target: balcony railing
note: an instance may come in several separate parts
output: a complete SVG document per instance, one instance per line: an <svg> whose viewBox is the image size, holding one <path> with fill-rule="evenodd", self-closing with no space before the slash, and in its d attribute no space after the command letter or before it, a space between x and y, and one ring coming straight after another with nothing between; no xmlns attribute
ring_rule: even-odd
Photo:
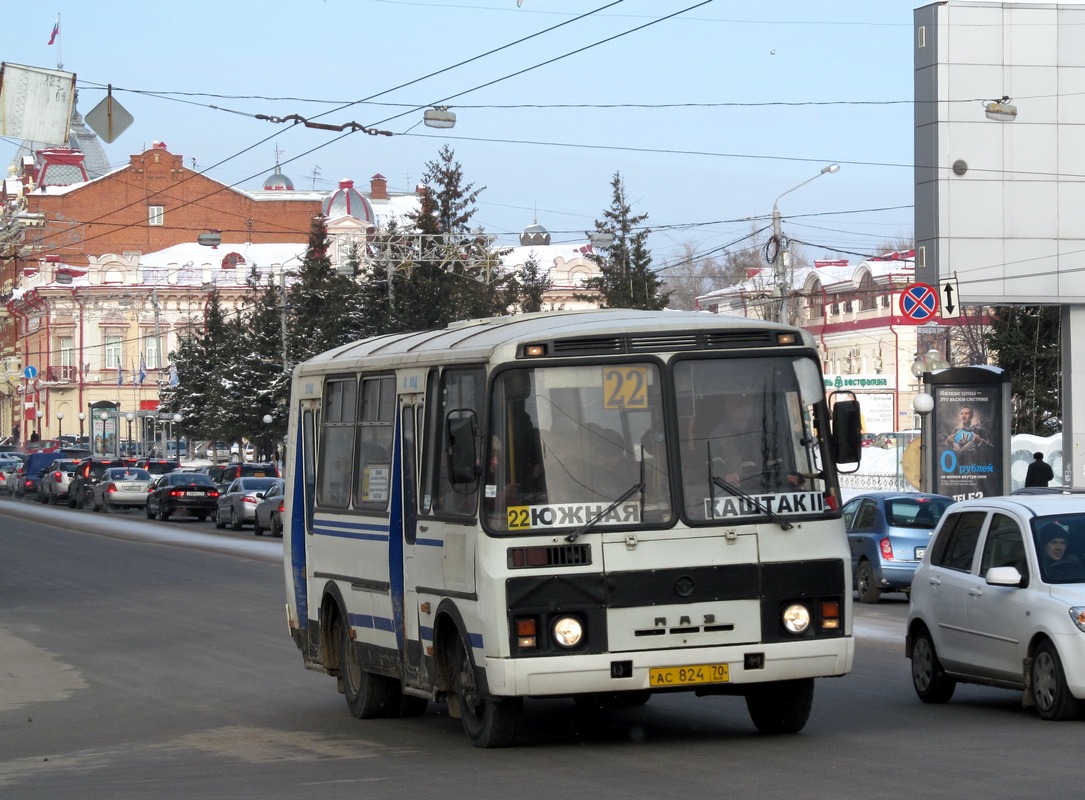
<svg viewBox="0 0 1085 800"><path fill-rule="evenodd" d="M78 379L78 367L74 366L50 366L46 368L44 378L47 383L75 383Z"/></svg>

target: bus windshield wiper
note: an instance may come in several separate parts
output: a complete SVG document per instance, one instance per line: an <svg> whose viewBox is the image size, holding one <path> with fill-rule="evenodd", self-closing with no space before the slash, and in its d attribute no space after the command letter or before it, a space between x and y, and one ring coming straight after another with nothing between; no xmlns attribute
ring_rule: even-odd
<svg viewBox="0 0 1085 800"><path fill-rule="evenodd" d="M734 495L748 502L779 525L782 530L789 530L793 528L792 524L766 506L757 498L749 494L738 486L712 474L711 479L714 484Z"/></svg>
<svg viewBox="0 0 1085 800"><path fill-rule="evenodd" d="M590 519L580 527L569 534L565 537L565 541L570 543L574 542L582 535L590 531L595 525L636 492L644 489L645 483L641 481L632 486L625 492L606 507L598 512Z"/></svg>

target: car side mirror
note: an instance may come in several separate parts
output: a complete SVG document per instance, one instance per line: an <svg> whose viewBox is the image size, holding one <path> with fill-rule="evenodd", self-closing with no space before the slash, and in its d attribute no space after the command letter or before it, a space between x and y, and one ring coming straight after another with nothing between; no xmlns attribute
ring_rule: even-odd
<svg viewBox="0 0 1085 800"><path fill-rule="evenodd" d="M1014 587L1020 587L1024 578L1015 566L1000 566L998 567L992 567L985 573L985 580L988 585Z"/></svg>

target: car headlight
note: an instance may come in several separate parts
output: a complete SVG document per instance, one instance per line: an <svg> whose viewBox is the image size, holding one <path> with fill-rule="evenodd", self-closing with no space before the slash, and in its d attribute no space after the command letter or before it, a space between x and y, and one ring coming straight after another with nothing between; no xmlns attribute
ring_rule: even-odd
<svg viewBox="0 0 1085 800"><path fill-rule="evenodd" d="M811 621L811 615L809 609L804 605L796 603L790 605L784 609L782 616L782 621L784 626L789 632L797 634L803 633L809 628Z"/></svg>
<svg viewBox="0 0 1085 800"><path fill-rule="evenodd" d="M572 648L577 646L581 641L583 637L583 626L579 619L569 616L558 618L553 624L552 629L552 634L555 642L560 646L566 648Z"/></svg>
<svg viewBox="0 0 1085 800"><path fill-rule="evenodd" d="M1069 608L1069 613L1073 622L1080 630L1085 631L1085 606L1077 606Z"/></svg>

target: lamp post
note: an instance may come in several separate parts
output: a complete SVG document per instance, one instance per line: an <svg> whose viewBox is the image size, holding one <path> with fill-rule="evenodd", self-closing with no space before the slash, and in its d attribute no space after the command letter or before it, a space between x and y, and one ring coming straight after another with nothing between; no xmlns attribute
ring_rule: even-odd
<svg viewBox="0 0 1085 800"><path fill-rule="evenodd" d="M61 440L63 436L63 430L62 426L63 422L64 414L63 412L57 411L56 418L58 422L58 440Z"/></svg>
<svg viewBox="0 0 1085 800"><path fill-rule="evenodd" d="M42 420L45 412L41 409L39 407L36 411L36 424L35 433L39 441L41 438L41 432Z"/></svg>
<svg viewBox="0 0 1085 800"><path fill-rule="evenodd" d="M78 415L79 425L79 445L82 446L84 433L84 424L86 417L86 413L81 411Z"/></svg>
<svg viewBox="0 0 1085 800"><path fill-rule="evenodd" d="M98 415L101 422L101 455L107 455L107 446L106 423L108 420L109 416L107 412L103 411Z"/></svg>
<svg viewBox="0 0 1085 800"><path fill-rule="evenodd" d="M775 267L775 274L780 301L778 321L787 325L788 319L788 293L790 289L788 272L790 265L789 249L782 235L781 220L778 204L780 199L824 174L832 174L840 171L840 165L835 163L823 167L819 173L807 179L779 195L774 202L772 216L773 238L776 245L776 253L773 260Z"/></svg>
<svg viewBox="0 0 1085 800"><path fill-rule="evenodd" d="M928 418L934 407L933 397L927 390L930 384L929 374L935 370L949 368L949 363L942 359L938 350L932 348L922 355L917 352L910 371L920 382L920 388L912 402L913 410L920 416L920 490L926 492L931 491L929 470L927 468L927 450L930 434Z"/></svg>
<svg viewBox="0 0 1085 800"><path fill-rule="evenodd" d="M262 416L262 421L265 427L264 436L263 457L262 461L270 461L270 427L273 421L273 417L269 413Z"/></svg>
<svg viewBox="0 0 1085 800"><path fill-rule="evenodd" d="M132 412L128 412L125 416L127 423L127 438L126 455L132 456L132 426L135 416Z"/></svg>
<svg viewBox="0 0 1085 800"><path fill-rule="evenodd" d="M180 430L179 425L182 420L182 415L179 413L174 413L172 419L174 423L175 445L175 449L178 466L180 466L181 461L180 448Z"/></svg>

